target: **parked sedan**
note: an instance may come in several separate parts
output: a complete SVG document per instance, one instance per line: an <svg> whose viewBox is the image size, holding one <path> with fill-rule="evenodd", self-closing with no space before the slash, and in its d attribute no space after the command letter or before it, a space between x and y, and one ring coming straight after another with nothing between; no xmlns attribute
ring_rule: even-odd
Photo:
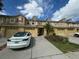
<svg viewBox="0 0 79 59"><path fill-rule="evenodd" d="M32 35L31 37L31 33L27 32L19 32L15 33L12 37L7 40L7 47L10 48L14 49L21 48L29 46L31 39Z"/></svg>

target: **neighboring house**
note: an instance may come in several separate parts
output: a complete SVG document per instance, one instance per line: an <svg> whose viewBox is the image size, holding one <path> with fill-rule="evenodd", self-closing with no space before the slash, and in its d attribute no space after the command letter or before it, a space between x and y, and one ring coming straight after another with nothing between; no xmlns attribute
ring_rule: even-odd
<svg viewBox="0 0 79 59"><path fill-rule="evenodd" d="M35 18L34 18L31 20L26 19L24 16L19 16L21 15L15 16L8 16L0 15L0 32L1 32L3 36L8 37L9 37L15 33L19 31L23 31L28 32L26 31L31 32L33 37L37 37L39 35L46 35L46 31L44 27L44 25L47 23L45 22L49 22L54 28L54 33L55 31L56 35L69 36L76 32L79 32L79 23L71 22L66 22L58 21L60 22L56 21L42 21L38 20Z"/></svg>

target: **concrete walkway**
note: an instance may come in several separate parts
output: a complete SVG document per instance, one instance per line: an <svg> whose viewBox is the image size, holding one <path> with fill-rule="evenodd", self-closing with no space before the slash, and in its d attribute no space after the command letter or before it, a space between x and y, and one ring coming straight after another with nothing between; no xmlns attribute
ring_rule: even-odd
<svg viewBox="0 0 79 59"><path fill-rule="evenodd" d="M35 47L32 48L32 59L69 59L68 56L65 55L58 49L48 41L42 36L36 38L35 37L36 41Z"/></svg>

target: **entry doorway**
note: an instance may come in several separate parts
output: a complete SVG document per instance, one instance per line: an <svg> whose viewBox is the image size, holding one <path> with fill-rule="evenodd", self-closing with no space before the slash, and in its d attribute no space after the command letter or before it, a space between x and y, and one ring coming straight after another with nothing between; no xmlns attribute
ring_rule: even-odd
<svg viewBox="0 0 79 59"><path fill-rule="evenodd" d="M44 28L38 28L38 36L44 35Z"/></svg>

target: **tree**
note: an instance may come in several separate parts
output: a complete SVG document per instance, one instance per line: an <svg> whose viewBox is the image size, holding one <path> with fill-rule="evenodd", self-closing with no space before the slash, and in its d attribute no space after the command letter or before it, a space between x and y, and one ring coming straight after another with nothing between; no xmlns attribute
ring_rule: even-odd
<svg viewBox="0 0 79 59"><path fill-rule="evenodd" d="M52 27L48 21L44 26L44 27L46 30L47 35L49 35L52 31L54 33L53 25Z"/></svg>
<svg viewBox="0 0 79 59"><path fill-rule="evenodd" d="M2 9L3 5L2 0L0 0L0 12Z"/></svg>

